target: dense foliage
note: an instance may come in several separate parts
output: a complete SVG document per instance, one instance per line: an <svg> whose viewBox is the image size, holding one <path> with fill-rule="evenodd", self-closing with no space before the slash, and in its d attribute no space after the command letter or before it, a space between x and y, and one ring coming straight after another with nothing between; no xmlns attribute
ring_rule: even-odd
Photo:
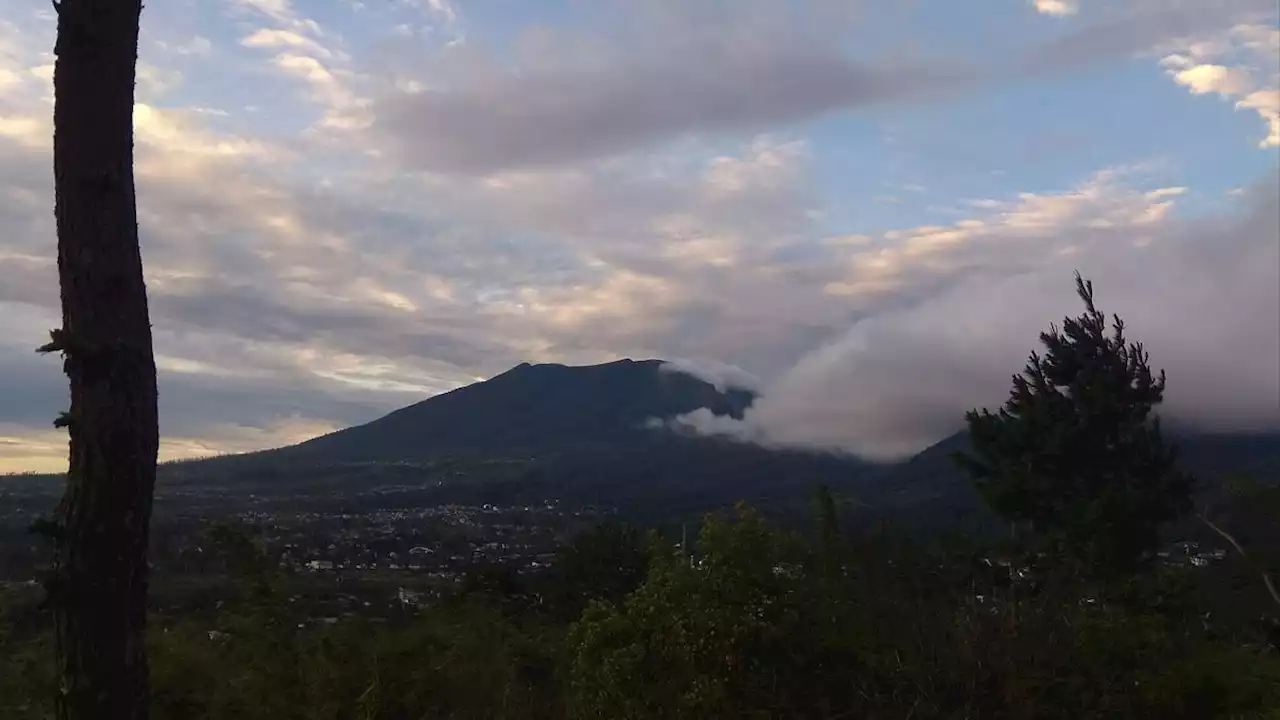
<svg viewBox="0 0 1280 720"><path fill-rule="evenodd" d="M1152 570L1128 590L1144 602L1101 603L1072 574L1044 572L1034 578L985 561L986 553L951 542L945 554L883 532L848 533L828 513L807 535L773 527L746 506L707 518L694 552L642 537L623 528L603 528L562 551L563 569L497 584L470 583L429 607L381 617L350 617L316 623L288 601L290 578L254 554L254 543L231 529L219 530L241 592L212 617L155 616L151 635L155 718L334 718L919 718L1267 718L1280 706L1280 654L1266 642L1263 626L1207 621L1201 597L1212 577L1194 568ZM0 717L42 718L52 696L45 621L29 600L11 606L0 645ZM626 568L643 551L649 569L636 575ZM598 598L570 622L578 597ZM618 569L597 575L583 568Z"/></svg>

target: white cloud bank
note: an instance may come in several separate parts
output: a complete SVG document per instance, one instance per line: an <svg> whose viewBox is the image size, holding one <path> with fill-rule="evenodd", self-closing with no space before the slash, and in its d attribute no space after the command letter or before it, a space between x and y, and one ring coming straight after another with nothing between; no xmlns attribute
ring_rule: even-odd
<svg viewBox="0 0 1280 720"><path fill-rule="evenodd" d="M1034 245L1037 255L1002 267L989 262L932 295L854 324L842 337L813 351L769 385L742 421L714 416L704 409L679 418L676 423L701 432L765 444L833 449L882 460L909 456L961 428L966 410L1003 403L1013 373L1020 371L1041 330L1081 311L1071 276L1076 267L1095 283L1099 308L1125 318L1130 338L1145 343L1155 367L1169 371L1164 417L1204 430L1280 429L1280 181L1273 176L1247 193L1237 214L1184 221L1136 215L1124 226L1084 230L1090 223L1057 222L1051 232L1028 231L1049 215L1031 208L1091 208L1099 200L1068 196L1040 199L983 221L989 235L968 234L946 264L953 269L997 246L1017 255ZM1158 190L1144 194L1148 209L1164 206L1173 193Z"/></svg>
<svg viewBox="0 0 1280 720"><path fill-rule="evenodd" d="M731 364L703 358L696 359L679 359L666 362L659 369L664 372L676 372L686 374L709 383L719 391L739 390L758 391L762 385L760 379L750 372Z"/></svg>

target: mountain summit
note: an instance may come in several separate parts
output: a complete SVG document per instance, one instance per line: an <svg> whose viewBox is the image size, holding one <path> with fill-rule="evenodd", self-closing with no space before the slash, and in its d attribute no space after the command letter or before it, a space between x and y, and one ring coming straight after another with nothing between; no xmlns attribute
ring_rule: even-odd
<svg viewBox="0 0 1280 720"><path fill-rule="evenodd" d="M329 434L288 449L289 454L335 462L403 460L449 455L535 455L576 446L653 441L652 419L666 419L702 407L739 417L754 398L750 392L734 390L721 392L707 382L665 366L664 361L625 359L600 365L574 367L556 364L522 364L490 379L424 400L371 422Z"/></svg>

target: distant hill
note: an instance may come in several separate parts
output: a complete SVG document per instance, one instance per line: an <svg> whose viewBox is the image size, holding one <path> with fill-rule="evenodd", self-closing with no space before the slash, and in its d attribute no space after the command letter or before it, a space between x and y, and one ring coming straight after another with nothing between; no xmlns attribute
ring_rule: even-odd
<svg viewBox="0 0 1280 720"><path fill-rule="evenodd" d="M368 423L276 450L164 465L161 470L161 488L219 487L232 500L245 493L283 498L326 495L341 497L388 488L421 493L400 498L405 502L539 502L552 499L617 507L626 514L647 522L682 519L744 499L778 515L806 514L812 491L821 482L847 498L851 511L865 518L890 519L919 527L981 526L990 520L976 492L952 464L951 453L968 448L966 434L955 434L903 463L880 465L837 454L772 450L727 440L683 435L658 422L701 407L739 418L755 397L748 391L719 389L685 373L667 370L659 360L621 361L586 367L523 364L493 378L416 403ZM1183 435L1177 436L1187 468L1210 480L1230 471L1280 479L1280 435Z"/></svg>
<svg viewBox="0 0 1280 720"><path fill-rule="evenodd" d="M1197 477L1200 499L1220 499L1223 478L1232 474L1245 474L1267 485L1280 484L1280 434L1213 434L1166 431L1166 436L1177 444L1180 465ZM971 451L967 433L962 431L946 438L904 462L886 468L884 481L899 487L916 489L916 508L920 514L935 517L963 514L980 522L985 514L980 498L964 474L957 469L952 459L954 453Z"/></svg>
<svg viewBox="0 0 1280 720"><path fill-rule="evenodd" d="M1280 483L1280 434L1235 434L1178 432L1165 430L1166 437L1176 443L1180 463L1184 469L1196 475L1207 489L1217 485L1214 481L1228 474L1238 473L1250 475L1267 484ZM951 459L953 453L971 450L966 432L960 432L945 439L918 454L906 462L896 466L893 473L901 482L945 486L951 485L963 479Z"/></svg>

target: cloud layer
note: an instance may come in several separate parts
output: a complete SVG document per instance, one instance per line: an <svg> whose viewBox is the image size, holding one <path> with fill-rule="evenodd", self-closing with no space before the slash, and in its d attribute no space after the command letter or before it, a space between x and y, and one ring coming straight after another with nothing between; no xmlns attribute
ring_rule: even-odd
<svg viewBox="0 0 1280 720"><path fill-rule="evenodd" d="M408 75L380 94L372 112L378 117L371 129L396 153L416 167L434 172L483 175L513 169L561 166L653 146L670 139L708 133L755 133L842 112L898 103L934 103L1013 82L1031 82L1171 46L1190 45L1194 63L1213 53L1249 54L1258 75L1267 76L1275 49L1268 33L1275 9L1267 0L1224 0L1213 5L1158 0L1142 2L1071 28L1048 40L1003 48L999 55L976 62L964 57L901 51L885 56L851 52L849 39L859 36L860 25L834 22L826 3L744 3L739 13L703 14L674 3L658 3L646 13L625 2L627 24L604 45L586 42L580 37L545 31L510 63L471 49ZM1246 68L1232 68L1241 107L1256 109L1270 124L1274 108L1271 78L1245 79ZM1075 2L1040 0L1034 4L1040 13L1061 17L1077 14Z"/></svg>
<svg viewBox="0 0 1280 720"><path fill-rule="evenodd" d="M135 122L141 230L158 354L165 457L269 447L351 424L524 362L593 363L625 356L673 358L673 368L764 395L745 423L695 416L690 422L762 441L847 449L879 456L904 452L947 433L969 405L997 403L1043 325L1075 310L1070 271L1077 266L1096 278L1103 306L1124 314L1170 375L1170 413L1216 427L1267 426L1274 408L1277 319L1274 198L1275 118L1279 50L1275 4L1266 0L1016 3L984 15L943 0L918 4L759 0L627 0L576 4L568 17L534 4L424 2L333 5L297 0L149 6L144 21ZM0 470L61 466L65 438L48 425L67 400L58 363L30 351L59 319L51 199L52 9L17 5L0 20L0 407ZM1052 124L1077 136L1070 149L1050 143ZM1039 162L1022 149L1053 146Z"/></svg>
<svg viewBox="0 0 1280 720"><path fill-rule="evenodd" d="M904 100L954 87L964 78L942 68L904 67L864 67L826 48L738 47L718 51L702 47L672 55L661 51L644 64L521 72L519 76L503 74L458 88L422 89L389 97L379 104L378 132L403 140L396 148L424 169L461 174L485 174L505 169L562 165L617 153L693 133L718 132L754 132L848 108Z"/></svg>
<svg viewBox="0 0 1280 720"><path fill-rule="evenodd" d="M1173 188L1126 198L1116 186L1096 186L1074 196L1026 199L992 219L940 230L916 239L950 235L950 281L947 288L854 324L845 334L811 353L767 387L743 420L737 421L698 411L676 421L703 432L765 443L844 450L879 459L895 459L918 451L962 427L963 413L975 407L997 407L1008 393L1010 375L1020 370L1040 331L1062 316L1079 314L1070 273L1077 268L1094 282L1099 307L1125 318L1131 339L1144 342L1156 367L1168 369L1170 383L1163 415L1184 426L1217 431L1280 428L1280 175L1250 189L1236 213L1179 222L1164 219L1162 198L1177 194ZM982 244L1007 255L1004 260L974 263ZM1105 195L1120 195L1113 221L1098 211Z"/></svg>

